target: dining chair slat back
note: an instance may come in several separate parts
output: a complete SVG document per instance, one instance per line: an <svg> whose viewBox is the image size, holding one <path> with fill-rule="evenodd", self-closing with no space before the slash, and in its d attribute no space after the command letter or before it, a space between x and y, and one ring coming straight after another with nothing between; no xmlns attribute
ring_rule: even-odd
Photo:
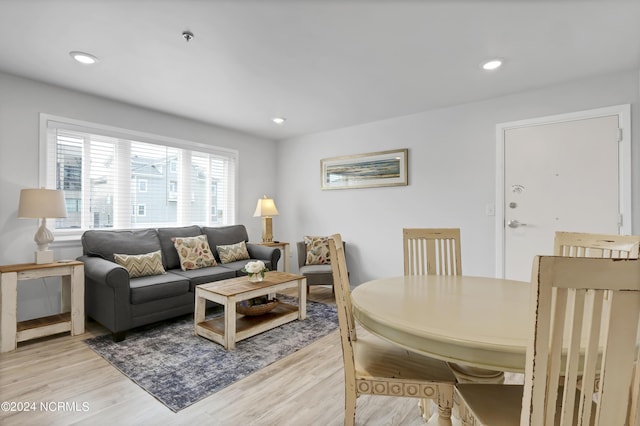
<svg viewBox="0 0 640 426"><path fill-rule="evenodd" d="M461 384L457 386L463 424L486 425L500 424L531 425L638 425L638 374L634 368L639 356L637 340L640 311L640 259L610 259L545 256L536 256L533 267L529 311L530 336L526 356L525 381L524 386ZM510 401L511 408L500 404L492 406L487 394L502 401ZM477 386L493 386L482 389Z"/></svg>
<svg viewBox="0 0 640 426"><path fill-rule="evenodd" d="M458 275L462 274L460 239L460 228L403 228L404 275Z"/></svg>
<svg viewBox="0 0 640 426"><path fill-rule="evenodd" d="M577 257L610 258L635 259L639 258L640 242L640 236L629 236L602 234L585 233L556 231L554 241L554 256ZM582 386L582 381L578 380L578 386ZM606 310L609 305L605 305Z"/></svg>
<svg viewBox="0 0 640 426"><path fill-rule="evenodd" d="M636 259L640 257L640 236L634 235L629 236L585 233L567 232L559 231L555 233L554 246L554 253L556 256L579 257L618 258Z"/></svg>
<svg viewBox="0 0 640 426"><path fill-rule="evenodd" d="M340 234L334 234L329 239L329 245L337 310L343 356L345 379L345 412L344 425L351 425L355 424L356 404L357 397L362 394L383 395L401 397L427 398L435 401L438 405L439 415L445 423L451 424L450 420L453 403L453 389L455 382L455 377L445 362L429 358L407 350L368 333L357 334L352 307L350 287L344 248Z"/></svg>

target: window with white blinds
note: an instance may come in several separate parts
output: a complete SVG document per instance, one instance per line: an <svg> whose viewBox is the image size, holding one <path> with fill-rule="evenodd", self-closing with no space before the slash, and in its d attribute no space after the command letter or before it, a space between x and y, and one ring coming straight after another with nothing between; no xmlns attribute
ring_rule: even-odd
<svg viewBox="0 0 640 426"><path fill-rule="evenodd" d="M43 115L42 129L46 134L45 160L46 187L64 190L68 218L55 220L55 228L59 233L91 229L123 229L178 226L195 224L205 226L228 225L235 223L235 189L237 152L184 141L179 141L157 136Z"/></svg>

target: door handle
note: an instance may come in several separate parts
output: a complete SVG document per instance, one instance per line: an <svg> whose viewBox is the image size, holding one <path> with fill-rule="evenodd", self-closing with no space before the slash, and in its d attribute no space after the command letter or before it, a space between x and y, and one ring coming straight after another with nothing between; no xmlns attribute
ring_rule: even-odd
<svg viewBox="0 0 640 426"><path fill-rule="evenodd" d="M514 220L509 220L507 223L507 225L511 228L517 228L521 226L527 226L527 224L523 223L518 222L520 221Z"/></svg>

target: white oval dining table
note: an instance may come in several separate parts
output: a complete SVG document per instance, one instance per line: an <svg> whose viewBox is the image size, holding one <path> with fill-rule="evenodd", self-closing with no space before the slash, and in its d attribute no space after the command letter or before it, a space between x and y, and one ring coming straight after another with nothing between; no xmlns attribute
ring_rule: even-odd
<svg viewBox="0 0 640 426"><path fill-rule="evenodd" d="M365 329L382 338L409 350L461 365L499 371L524 372L527 340L529 333L528 317L529 313L530 283L490 277L423 275L394 277L370 281L357 286L351 293L354 316Z"/></svg>

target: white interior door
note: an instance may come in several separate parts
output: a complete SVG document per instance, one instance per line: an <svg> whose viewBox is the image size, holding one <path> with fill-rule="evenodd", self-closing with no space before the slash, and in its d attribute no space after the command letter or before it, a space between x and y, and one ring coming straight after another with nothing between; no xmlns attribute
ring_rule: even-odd
<svg viewBox="0 0 640 426"><path fill-rule="evenodd" d="M503 193L504 277L524 281L530 280L533 257L538 254L553 254L554 231L564 231L618 234L620 230L620 208L619 115L605 116L508 129L504 130L504 180Z"/></svg>

